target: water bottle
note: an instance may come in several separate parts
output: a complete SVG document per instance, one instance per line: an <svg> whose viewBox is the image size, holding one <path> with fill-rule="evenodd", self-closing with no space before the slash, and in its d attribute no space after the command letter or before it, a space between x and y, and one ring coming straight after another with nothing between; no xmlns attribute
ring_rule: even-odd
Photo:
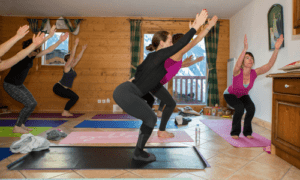
<svg viewBox="0 0 300 180"><path fill-rule="evenodd" d="M195 129L195 146L196 146L200 145L200 127L198 123Z"/></svg>

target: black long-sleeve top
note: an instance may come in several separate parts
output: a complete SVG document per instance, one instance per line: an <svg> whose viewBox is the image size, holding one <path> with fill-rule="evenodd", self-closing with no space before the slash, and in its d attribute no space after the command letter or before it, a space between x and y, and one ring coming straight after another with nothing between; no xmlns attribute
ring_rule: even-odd
<svg viewBox="0 0 300 180"><path fill-rule="evenodd" d="M143 94L144 95L148 93L149 91L154 89L158 86L160 85L160 80L165 76L167 72L164 66L164 63L166 59L174 55L175 54L188 44L193 37L196 32L195 28L191 28L176 44L167 48L164 48L152 53L149 53L143 63L138 66L136 71L135 78L132 82L133 83L138 87Z"/></svg>

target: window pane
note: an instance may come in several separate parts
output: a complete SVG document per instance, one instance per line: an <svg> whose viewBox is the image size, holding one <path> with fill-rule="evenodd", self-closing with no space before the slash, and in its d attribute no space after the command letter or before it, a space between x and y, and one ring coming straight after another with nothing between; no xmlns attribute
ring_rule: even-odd
<svg viewBox="0 0 300 180"><path fill-rule="evenodd" d="M64 57L69 51L69 46L68 48L69 42L69 36L65 41L60 44L55 50L50 53L49 53L42 57L42 65L63 65L65 64ZM44 45L43 46L43 50L47 49L51 46L53 45L59 40L62 33L63 32L56 32L53 37L46 41Z"/></svg>

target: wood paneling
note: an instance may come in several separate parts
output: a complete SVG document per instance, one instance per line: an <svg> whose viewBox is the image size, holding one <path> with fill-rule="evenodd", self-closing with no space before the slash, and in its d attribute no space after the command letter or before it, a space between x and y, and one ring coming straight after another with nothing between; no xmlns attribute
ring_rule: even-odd
<svg viewBox="0 0 300 180"><path fill-rule="evenodd" d="M85 17L81 24L79 33L76 37L80 38L79 46L77 48L77 55L81 50L81 46L87 43L88 47L81 60L75 68L77 76L71 89L79 95L79 100L70 112L107 111L111 111L114 101L112 97L114 89L120 84L129 79L129 75L131 61L130 46L130 24L127 17ZM24 84L34 96L38 103L35 112L61 112L66 104L67 100L58 96L53 93L53 85L60 80L63 74L63 67L41 67L36 70L36 66L40 63L40 59L34 59L34 65L24 83ZM226 87L227 62L229 55L229 20L222 20L220 25L219 46L217 64L219 91L224 91ZM169 31L172 33L187 32L188 28L188 22L162 21L142 21L142 32L155 32L162 29ZM26 17L0 17L1 22L0 27L0 41L2 43L12 37L20 26L28 24ZM10 110L17 112L23 108L22 104L14 100L4 91L3 86L0 86L0 92L1 94L0 103L8 105ZM33 37L31 31L2 57L2 59L9 58L21 50L23 41ZM111 102L104 104L97 104L97 99L106 99L109 98ZM75 35L70 34L70 50L75 40ZM8 71L0 72L1 78L1 84ZM220 92L220 104L225 106L222 94ZM52 25L56 22L51 19L50 24ZM165 18L154 18L157 19L167 19ZM191 19L180 19L183 20L193 20ZM142 18L145 19L154 19L152 18Z"/></svg>

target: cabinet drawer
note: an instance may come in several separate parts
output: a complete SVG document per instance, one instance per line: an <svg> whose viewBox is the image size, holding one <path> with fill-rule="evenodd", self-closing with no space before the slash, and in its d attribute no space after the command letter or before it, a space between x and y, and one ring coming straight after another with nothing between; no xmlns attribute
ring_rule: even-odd
<svg viewBox="0 0 300 180"><path fill-rule="evenodd" d="M300 95L300 78L274 78L273 85L273 91L278 93L291 94Z"/></svg>

